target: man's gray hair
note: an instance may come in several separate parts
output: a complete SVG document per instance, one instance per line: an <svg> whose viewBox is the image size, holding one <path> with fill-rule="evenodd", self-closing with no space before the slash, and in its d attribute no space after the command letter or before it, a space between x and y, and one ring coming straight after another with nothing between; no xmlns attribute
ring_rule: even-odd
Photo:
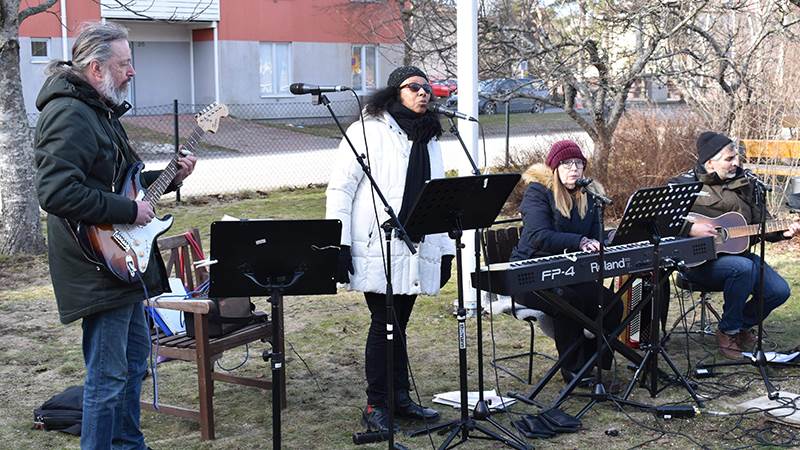
<svg viewBox="0 0 800 450"><path fill-rule="evenodd" d="M116 40L128 40L128 30L121 25L114 23L89 22L82 25L72 47L72 60L70 64L63 61L53 61L48 65L46 73L50 75L61 72L70 72L81 77L83 72L93 60L102 64L107 62L112 56L111 44Z"/></svg>

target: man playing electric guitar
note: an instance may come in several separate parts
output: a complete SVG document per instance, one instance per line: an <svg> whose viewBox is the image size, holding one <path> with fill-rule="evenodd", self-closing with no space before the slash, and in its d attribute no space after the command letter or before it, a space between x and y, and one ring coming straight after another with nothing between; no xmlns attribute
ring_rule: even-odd
<svg viewBox="0 0 800 450"><path fill-rule="evenodd" d="M688 270L686 274L688 280L712 290L722 291L724 299L723 312L716 334L721 354L729 359L740 359L742 351L752 351L756 338L751 329L759 323L759 305L756 297L758 292L760 257L748 250L738 254L719 254L718 258ZM748 225L757 224L761 222L761 211L755 201L753 182L746 177L741 167L739 155L730 139L722 134L704 131L697 139L698 162L694 169L673 179L671 183L686 183L699 181L703 183L703 195L698 197L691 212L713 217L732 212L740 213ZM764 317L787 300L790 295L790 288L786 281L769 266L765 264L764 279ZM687 220L684 229L684 235L720 237L720 226L700 220ZM784 230L766 234L766 239L772 242L791 238L800 231L800 222L787 220Z"/></svg>
<svg viewBox="0 0 800 450"><path fill-rule="evenodd" d="M134 75L127 31L118 24L86 24L74 42L71 61L55 61L48 66L48 77L37 98L37 108L41 111L35 134L36 186L41 207L48 213L47 223L50 272L61 321L66 324L82 318L82 346L86 369L84 388L81 447L95 449L125 448L146 449L139 424L141 387L150 348L150 336L143 309L143 299L169 290L164 265L158 251L151 252L149 268L136 283L127 283L116 277L101 264L83 253L69 223L146 225L155 215L150 202L133 200L119 194L128 168L139 160L129 143L119 117L131 108L126 100L129 82ZM194 170L196 157L179 157L177 173L172 183L172 190ZM147 186L160 175L158 171L142 173L142 183Z"/></svg>

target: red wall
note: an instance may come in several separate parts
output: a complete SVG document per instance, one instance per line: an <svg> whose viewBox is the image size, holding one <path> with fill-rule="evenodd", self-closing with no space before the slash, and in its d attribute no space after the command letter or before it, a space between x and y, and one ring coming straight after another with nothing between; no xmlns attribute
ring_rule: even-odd
<svg viewBox="0 0 800 450"><path fill-rule="evenodd" d="M400 16L395 0L377 3L360 3L347 0L220 0L221 18L219 25L219 39L224 40L317 42L390 43L400 42L397 36L403 31L399 21L394 19ZM34 37L60 36L60 2L57 2L48 13L42 13L28 18L20 27L20 35ZM74 37L81 22L100 20L100 5L94 0L66 0L67 8L68 35ZM212 33L198 31L194 33L195 40L213 40Z"/></svg>
<svg viewBox="0 0 800 450"><path fill-rule="evenodd" d="M20 35L32 37L56 37L61 35L60 12L60 2L56 2L56 4L47 12L28 17L20 26ZM92 0L67 0L67 26L68 36L75 36L79 27L83 22L100 20L100 7L98 3ZM38 4L38 2L23 2L20 7L21 10L29 4Z"/></svg>

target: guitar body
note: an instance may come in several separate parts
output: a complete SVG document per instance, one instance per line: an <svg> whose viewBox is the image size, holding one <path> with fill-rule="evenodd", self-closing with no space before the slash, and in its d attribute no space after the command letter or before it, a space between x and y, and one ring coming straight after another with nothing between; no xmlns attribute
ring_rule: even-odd
<svg viewBox="0 0 800 450"><path fill-rule="evenodd" d="M746 219L739 212L728 212L714 218L708 217L700 214L692 213L691 214L695 223L706 224L704 223L712 224L717 229L718 235L715 239L715 243L716 253L737 254L743 253L749 248L750 242L749 236L733 237L729 236L729 229L736 227L743 227L748 225Z"/></svg>
<svg viewBox="0 0 800 450"><path fill-rule="evenodd" d="M157 238L171 227L174 220L170 214L160 219L155 217L148 225L140 226L129 224L79 224L76 231L79 242L85 253L97 262L103 265L120 280L130 283L138 281L146 270ZM142 200L147 192L141 182L141 171L145 164L138 162L128 170L122 190L120 194L132 200Z"/></svg>

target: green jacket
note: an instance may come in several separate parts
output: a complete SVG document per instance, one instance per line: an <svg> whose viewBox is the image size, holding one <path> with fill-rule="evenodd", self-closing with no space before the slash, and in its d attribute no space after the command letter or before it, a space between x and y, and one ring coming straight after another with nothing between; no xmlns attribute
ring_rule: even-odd
<svg viewBox="0 0 800 450"><path fill-rule="evenodd" d="M706 194L698 197L690 211L713 218L728 212L738 212L744 217L748 224L758 224L761 220L761 211L755 200L753 183L745 177L741 167L734 178L722 180L716 173L708 173L698 167L673 179L670 183L677 184L690 183L699 181L703 183L702 191ZM781 232L769 233L765 236L767 241L778 241L784 239ZM686 221L682 229L682 234L687 236L692 224ZM770 214L766 210L766 219L771 220ZM750 243L753 244L757 241L754 236Z"/></svg>
<svg viewBox="0 0 800 450"><path fill-rule="evenodd" d="M36 126L35 139L36 186L40 205L48 213L47 227L50 273L62 323L68 323L89 315L146 299L141 283L128 284L118 279L103 266L94 263L84 255L64 219L93 224L134 223L137 210L135 202L119 194L128 165L140 160L130 146L119 117L130 109L128 102L112 109L103 102L95 89L78 77L60 74L49 77L40 91L36 104L41 113ZM155 250L143 278L150 297L169 291L165 268L159 253ZM146 186L157 178L159 171L143 173L142 182Z"/></svg>

